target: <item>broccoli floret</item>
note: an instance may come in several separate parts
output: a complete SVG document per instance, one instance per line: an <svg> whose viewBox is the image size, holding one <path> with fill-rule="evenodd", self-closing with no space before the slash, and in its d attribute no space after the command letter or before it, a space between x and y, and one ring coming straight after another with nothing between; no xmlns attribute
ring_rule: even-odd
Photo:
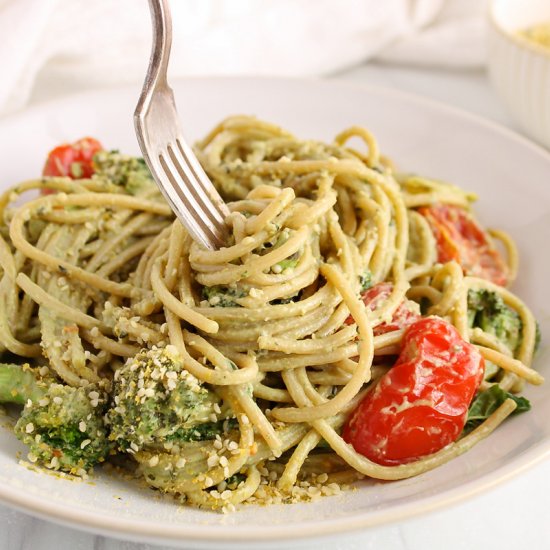
<svg viewBox="0 0 550 550"><path fill-rule="evenodd" d="M183 430L198 430L202 424L211 422L212 415L220 412L218 397L185 369L182 359L174 346L170 345L162 349L143 350L115 372L111 408L107 414L107 422L111 429L110 439L115 442L118 449L124 452L136 452L148 446L160 445L177 432Z"/></svg>
<svg viewBox="0 0 550 550"><path fill-rule="evenodd" d="M57 383L49 373L35 370L29 367L3 363L0 367L0 401L25 405L21 415L15 426L15 434L30 450L28 456L30 460L46 467L79 475L91 469L94 465L104 461L110 450L103 418L105 407L107 401L105 391L94 384L76 388Z"/></svg>
<svg viewBox="0 0 550 550"><path fill-rule="evenodd" d="M238 421L235 419L226 419L215 422L207 422L199 425L193 428L181 429L178 430L166 438L167 440L177 442L201 441L212 440L218 435L226 434L233 429L238 428Z"/></svg>
<svg viewBox="0 0 550 550"><path fill-rule="evenodd" d="M104 177L123 188L128 193L132 195L138 195L155 184L151 174L143 158L122 155L117 150L112 151L99 151L94 157L93 161L96 175L100 177Z"/></svg>
<svg viewBox="0 0 550 550"><path fill-rule="evenodd" d="M211 306L218 307L240 307L236 300L240 298L244 298L248 294L241 288L233 288L221 285L216 285L209 287L205 285L202 289L202 295L203 299L208 301Z"/></svg>
<svg viewBox="0 0 550 550"><path fill-rule="evenodd" d="M511 351L515 351L521 343L522 335L522 322L517 312L505 304L500 295L488 290L483 289L479 290L470 290L468 294L468 318L470 328L477 327L488 333L493 335L506 345Z"/></svg>
<svg viewBox="0 0 550 550"><path fill-rule="evenodd" d="M254 252L260 255L264 255L278 248L288 241L292 232L287 228L285 228L271 239L264 242ZM296 251L288 257L280 261L272 266L271 269L274 273L280 273L287 269L293 269L298 265L301 254L300 251Z"/></svg>

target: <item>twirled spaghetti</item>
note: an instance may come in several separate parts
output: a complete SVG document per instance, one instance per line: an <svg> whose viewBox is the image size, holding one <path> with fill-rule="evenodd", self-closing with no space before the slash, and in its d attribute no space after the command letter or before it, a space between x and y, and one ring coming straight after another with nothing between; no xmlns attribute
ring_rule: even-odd
<svg viewBox="0 0 550 550"><path fill-rule="evenodd" d="M229 205L230 242L221 250L209 251L194 243L173 215L151 180L134 188L107 167L88 179L46 178L21 183L1 196L2 230L0 244L0 343L2 351L50 368L63 383L74 387L109 379L142 350L161 350L178 357L187 372L221 400L213 420L225 419L224 431L207 439L178 443L168 439L145 448L129 448L127 454L150 485L185 497L192 504L229 509L239 502L279 502L335 493L340 484L365 476L381 479L400 479L423 473L466 451L496 428L515 407L509 399L472 432L438 452L407 464L385 467L362 456L343 440L339 432L349 413L389 367L398 352L404 328L378 333L375 328L387 323L404 302L419 314L444 317L494 365L482 387L497 383L505 390L519 391L522 379L537 384L543 380L531 367L536 337L536 321L521 300L502 286L469 274L455 261L439 262L435 234L421 208L436 204L456 205L467 210L473 197L455 186L423 178L396 174L391 163L380 155L373 135L355 126L337 135L333 144L300 140L276 126L247 117L232 117L219 124L196 147L199 159ZM481 289L496 293L521 319L521 345L511 350L499 337L469 323L468 291ZM518 268L514 243L501 231L492 235L504 243L508 258L507 281L512 281ZM360 291L387 282L388 294L374 307L365 307ZM13 206L20 194L45 187L56 192ZM353 137L363 141L364 153L345 144Z"/></svg>

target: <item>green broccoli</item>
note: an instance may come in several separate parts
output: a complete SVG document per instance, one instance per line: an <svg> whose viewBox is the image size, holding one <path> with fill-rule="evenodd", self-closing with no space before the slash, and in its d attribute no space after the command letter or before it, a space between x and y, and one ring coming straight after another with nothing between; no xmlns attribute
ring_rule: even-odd
<svg viewBox="0 0 550 550"><path fill-rule="evenodd" d="M230 431L238 427L238 421L233 418L229 419L219 420L215 422L206 422L192 428L180 429L176 431L165 439L178 443L183 443L191 441L203 441L215 439L216 435L226 434Z"/></svg>
<svg viewBox="0 0 550 550"><path fill-rule="evenodd" d="M0 364L0 402L24 405L21 415L15 426L15 435L29 447L28 459L51 469L60 470L78 475L90 470L94 465L104 461L110 450L103 418L105 407L107 401L105 391L97 385L89 385L76 388L58 383L49 373L48 368L32 369L27 365Z"/></svg>
<svg viewBox="0 0 550 550"><path fill-rule="evenodd" d="M503 343L513 352L518 349L522 339L522 322L517 312L505 304L500 295L494 292L484 289L478 290L470 290L468 294L468 319L470 328L477 327L488 333L493 335Z"/></svg>
<svg viewBox="0 0 550 550"><path fill-rule="evenodd" d="M113 151L101 151L96 154L93 159L95 172L98 177L104 177L110 181L123 188L128 193L132 195L138 195L155 184L151 174L143 158L123 155L114 149Z"/></svg>
<svg viewBox="0 0 550 550"><path fill-rule="evenodd" d="M187 433L186 441L197 439L193 434L202 430L209 431L218 420L217 414L221 413L220 400L216 395L185 369L182 359L174 346L169 345L162 349L143 350L115 372L111 407L106 416L107 422L111 430L110 437L120 451L134 453L148 447L162 445L165 441L174 440L177 433Z"/></svg>
<svg viewBox="0 0 550 550"><path fill-rule="evenodd" d="M254 250L255 254L264 255L278 248L288 241L291 235L291 231L289 228L285 228L269 240L262 243L261 246ZM271 271L277 274L282 272L287 269L293 269L298 265L301 254L301 250L295 252L288 257L271 266Z"/></svg>
<svg viewBox="0 0 550 550"><path fill-rule="evenodd" d="M247 296L248 292L241 288L233 288L221 285L215 285L210 287L206 286L202 287L202 295L203 299L208 301L211 306L218 307L240 307L236 300Z"/></svg>

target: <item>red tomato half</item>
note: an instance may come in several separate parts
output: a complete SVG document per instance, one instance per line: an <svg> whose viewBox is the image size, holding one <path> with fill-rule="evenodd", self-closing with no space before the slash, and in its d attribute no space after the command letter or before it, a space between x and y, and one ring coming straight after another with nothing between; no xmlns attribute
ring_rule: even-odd
<svg viewBox="0 0 550 550"><path fill-rule="evenodd" d="M407 328L397 363L379 381L373 391L367 394L345 424L342 436L358 452L374 462L383 465L405 464L436 452L457 439L465 425L469 406L483 377L484 369L484 360L476 348L462 339L457 330L445 320L435 317L429 317L418 320Z"/></svg>
<svg viewBox="0 0 550 550"><path fill-rule="evenodd" d="M92 161L95 154L104 148L100 142L93 138L87 137L79 140L71 144L63 144L53 149L49 154L43 170L43 176L56 176L69 177L73 179L88 178L93 175L94 169Z"/></svg>
<svg viewBox="0 0 550 550"><path fill-rule="evenodd" d="M373 332L375 336L403 328L409 325L421 317L413 308L413 303L408 300L404 300L395 311L390 322L384 322L374 327ZM363 292L361 296L366 307L373 311L377 309L390 295L393 289L392 283L386 282L381 282ZM348 325L355 323L351 315L344 321Z"/></svg>
<svg viewBox="0 0 550 550"><path fill-rule="evenodd" d="M499 252L492 244L487 234L467 211L458 206L443 204L437 204L427 207L420 207L417 211L426 218L431 228L437 243L438 253L438 261L444 263L454 260L461 265L465 273L471 275L492 281L496 284L505 285L508 277L507 268L503 259Z"/></svg>

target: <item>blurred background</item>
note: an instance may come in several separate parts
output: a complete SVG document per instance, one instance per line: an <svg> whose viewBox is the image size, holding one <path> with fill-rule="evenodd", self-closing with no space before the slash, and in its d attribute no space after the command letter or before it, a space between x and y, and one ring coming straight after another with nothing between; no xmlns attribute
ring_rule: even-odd
<svg viewBox="0 0 550 550"><path fill-rule="evenodd" d="M174 39L170 68L171 78L213 76L333 77L387 86L426 95L507 124L550 148L550 0L341 0L172 0ZM148 63L151 40L148 0L0 0L0 117L29 105L78 91L133 84L138 94ZM529 36L521 31L544 25Z"/></svg>
<svg viewBox="0 0 550 550"><path fill-rule="evenodd" d="M170 69L172 76L239 75L299 76L333 75L370 61L382 66L434 68L457 71L482 69L486 63L485 20L486 4L484 0L297 0L173 0L174 40ZM131 83L142 83L149 55L151 31L147 1L137 0L0 0L0 65L3 69L0 84L0 113L6 113L20 108L36 97L43 99L71 91Z"/></svg>
<svg viewBox="0 0 550 550"><path fill-rule="evenodd" d="M550 148L550 0L341 0L172 0L174 39L170 68L171 78L205 76L333 77L398 88L430 96L507 124ZM151 30L147 0L0 0L0 117L29 105L78 91L135 84L137 95L145 73L150 52ZM528 36L523 31L542 26Z"/></svg>

